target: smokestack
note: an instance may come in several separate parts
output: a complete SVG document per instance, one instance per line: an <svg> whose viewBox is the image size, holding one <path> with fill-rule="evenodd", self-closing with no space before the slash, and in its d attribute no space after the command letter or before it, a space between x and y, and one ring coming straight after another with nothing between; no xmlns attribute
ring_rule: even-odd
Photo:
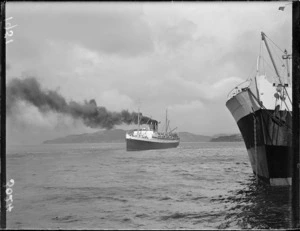
<svg viewBox="0 0 300 231"><path fill-rule="evenodd" d="M82 103L72 101L68 103L65 98L55 91L42 89L40 83L33 77L28 78L22 79L15 78L10 81L7 86L7 105L6 110L8 116L11 115L13 107L15 106L18 101L23 100L37 107L42 114L51 111L72 116L75 119L81 119L86 126L93 128L99 128L112 129L115 125L128 124L138 124L138 113L134 112L130 113L127 109L120 112L110 112L105 107L97 106L96 100L85 101ZM143 115L140 112L141 124L149 123L153 122L158 123L150 118Z"/></svg>

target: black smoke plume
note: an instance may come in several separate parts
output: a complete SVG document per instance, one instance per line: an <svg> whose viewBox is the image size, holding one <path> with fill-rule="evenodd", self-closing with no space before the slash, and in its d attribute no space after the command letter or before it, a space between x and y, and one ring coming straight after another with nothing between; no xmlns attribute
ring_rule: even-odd
<svg viewBox="0 0 300 231"><path fill-rule="evenodd" d="M82 120L86 126L93 128L99 128L112 129L115 125L128 124L138 124L138 113L134 112L130 113L127 109L120 112L110 112L104 107L98 106L94 99L81 103L73 101L67 102L64 97L55 91L42 89L40 83L33 77L28 78L22 79L14 78L7 84L6 93L6 107L7 115L11 114L13 108L19 100L25 101L37 107L41 113L45 113L52 111L72 116L73 118ZM157 123L157 121L145 116L140 113L140 124Z"/></svg>

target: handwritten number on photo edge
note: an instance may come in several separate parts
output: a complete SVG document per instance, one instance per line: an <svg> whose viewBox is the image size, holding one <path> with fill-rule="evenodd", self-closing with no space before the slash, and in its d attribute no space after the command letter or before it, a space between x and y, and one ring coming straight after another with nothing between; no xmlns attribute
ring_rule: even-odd
<svg viewBox="0 0 300 231"><path fill-rule="evenodd" d="M10 203L7 207L7 211L10 212L11 212L11 211L13 207Z"/></svg>
<svg viewBox="0 0 300 231"><path fill-rule="evenodd" d="M6 29L5 37L6 39L9 35L9 37L13 36L13 30L10 30L13 28L17 26L18 25L13 25L9 22L6 22L5 27L6 25L5 31ZM15 40L10 39L12 40L6 41L6 44L13 42ZM4 20L7 21L11 19L13 19L13 17L10 17Z"/></svg>
<svg viewBox="0 0 300 231"><path fill-rule="evenodd" d="M9 201L13 202L13 198L12 195L9 195L8 199L4 200L7 202Z"/></svg>
<svg viewBox="0 0 300 231"><path fill-rule="evenodd" d="M6 31L5 38L8 36L11 37L9 36L13 36L13 31L11 30L7 32Z"/></svg>
<svg viewBox="0 0 300 231"><path fill-rule="evenodd" d="M12 179L7 183L7 187L12 187L14 184L15 183L13 179Z"/></svg>
<svg viewBox="0 0 300 231"><path fill-rule="evenodd" d="M9 179L11 180L6 184L7 188L6 190L7 198L5 201L8 202L12 202L6 206L7 211L6 209L6 211L11 212L12 208L13 208L12 204L13 200L13 196L12 195L13 191L11 187L13 186L15 182L14 181L13 179Z"/></svg>
<svg viewBox="0 0 300 231"><path fill-rule="evenodd" d="M4 20L6 21L14 18L12 17L8 18Z"/></svg>
<svg viewBox="0 0 300 231"><path fill-rule="evenodd" d="M12 27L11 23L6 23L6 25L5 29L8 30L9 30L19 25L13 25Z"/></svg>
<svg viewBox="0 0 300 231"><path fill-rule="evenodd" d="M7 188L6 190L6 194L9 195L10 195L14 192L13 191L11 188Z"/></svg>

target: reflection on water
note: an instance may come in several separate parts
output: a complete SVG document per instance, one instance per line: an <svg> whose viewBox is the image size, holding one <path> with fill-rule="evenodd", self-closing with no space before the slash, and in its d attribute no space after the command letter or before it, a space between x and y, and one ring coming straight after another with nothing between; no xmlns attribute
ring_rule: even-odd
<svg viewBox="0 0 300 231"><path fill-rule="evenodd" d="M287 228L291 227L291 187L287 186L276 186L276 187L268 185L262 182L257 183L255 176L251 175L244 185L244 188L240 190L235 190L229 191L232 195L225 197L220 196L216 199L212 199L212 201L222 203L228 209L228 213L225 218L225 221L218 228L224 228L235 227L243 229L245 228L264 229L274 228L273 229Z"/></svg>

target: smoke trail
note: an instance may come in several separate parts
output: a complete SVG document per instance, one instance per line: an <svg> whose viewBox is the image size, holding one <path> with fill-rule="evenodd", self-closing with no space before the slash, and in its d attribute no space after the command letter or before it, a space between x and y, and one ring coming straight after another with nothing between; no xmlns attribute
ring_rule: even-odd
<svg viewBox="0 0 300 231"><path fill-rule="evenodd" d="M99 107L94 99L80 103L73 101L68 103L60 94L55 91L42 89L38 81L33 77L30 78L22 79L15 78L10 81L7 86L7 94L6 98L7 102L6 111L7 109L7 115L11 115L13 108L20 99L28 102L35 106L43 113L51 111L64 114L69 115L76 119L81 119L86 126L93 128L101 128L112 129L115 125L128 124L138 124L138 113L134 112L130 113L127 109L120 112L110 112L104 107ZM157 121L151 119L151 118L144 116L140 112L140 123L143 124L152 122L157 123Z"/></svg>

